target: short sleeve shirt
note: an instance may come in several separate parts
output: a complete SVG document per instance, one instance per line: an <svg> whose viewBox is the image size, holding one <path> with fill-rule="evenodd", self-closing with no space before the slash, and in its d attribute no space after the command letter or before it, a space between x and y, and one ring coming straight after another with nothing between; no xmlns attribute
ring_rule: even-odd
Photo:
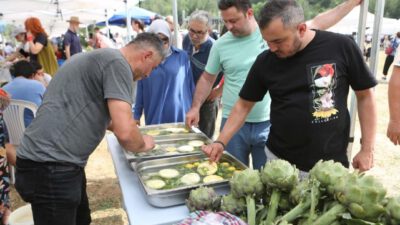
<svg viewBox="0 0 400 225"><path fill-rule="evenodd" d="M133 74L131 68L119 50L113 49L99 49L88 53L76 55L64 63L50 83L44 96L42 104L38 109L36 117L26 130L17 153L18 157L39 162L50 162L55 161L72 163L84 167L89 156L101 141L110 122L110 116L107 103L107 99L117 99L132 104Z"/></svg>
<svg viewBox="0 0 400 225"><path fill-rule="evenodd" d="M78 53L82 52L82 48L80 42L80 40L77 34L68 29L68 30L65 34L63 42L64 46L70 46L70 52L71 56Z"/></svg>
<svg viewBox="0 0 400 225"><path fill-rule="evenodd" d="M245 81L249 71L257 56L267 48L265 41L263 41L259 28L248 36L242 37L236 37L230 32L226 33L213 44L207 63L205 70L210 74L218 74L221 70L224 75L224 82L222 98L223 107L222 114L223 119L228 117L234 105L239 98L239 92ZM246 118L246 122L263 122L269 120L270 100L268 93L265 97L263 95L263 101L256 103L251 111Z"/></svg>
<svg viewBox="0 0 400 225"><path fill-rule="evenodd" d="M354 90L363 90L374 87L377 83L364 61L360 50L354 41L345 36L317 30L314 39L301 51L289 58L279 58L272 52L266 51L259 56L251 69L248 77L240 93L241 98L252 101L260 101L268 91L271 96L271 126L267 146L274 154L294 164L300 169L306 171L312 168L318 160L334 160L348 166L346 151L349 139L350 118L347 106L347 99L350 85Z"/></svg>
<svg viewBox="0 0 400 225"><path fill-rule="evenodd" d="M48 42L47 37L46 35L41 33L40 35L39 33L33 41L35 43L39 43L43 45L43 48L47 46ZM30 53L30 60L37 61L38 61L38 54L36 54Z"/></svg>

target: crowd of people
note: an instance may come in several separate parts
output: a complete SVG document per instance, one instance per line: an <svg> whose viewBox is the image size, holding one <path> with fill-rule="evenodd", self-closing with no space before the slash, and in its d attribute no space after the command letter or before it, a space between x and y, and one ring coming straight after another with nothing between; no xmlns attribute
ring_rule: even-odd
<svg viewBox="0 0 400 225"><path fill-rule="evenodd" d="M82 53L81 39L78 34L80 20L73 16L68 21L69 27L62 40L65 63L59 68L52 43L38 18L30 17L25 22L25 29L15 28L13 35L21 44L14 53L10 53L5 60L15 62L12 69L13 80L3 87L5 94L0 93L0 108L4 110L11 98L33 102L39 107L35 119L30 112L25 114L26 131L16 152L12 145L8 151L6 133L0 132L0 148L7 152L8 162L16 166L16 189L24 200L31 203L35 225L56 224L91 224L90 210L86 190L85 166L90 155L103 137L107 129L113 131L122 147L131 152L149 151L155 147L153 138L140 133L138 125L184 122L189 126L197 126L209 137L213 139L219 107L222 103L221 132L212 144L203 147L203 151L214 161L218 161L225 149L246 165L260 169L267 161L282 158L299 167L303 177L318 160L335 160L349 168L350 164L346 154L350 129L350 119L347 107L347 96L351 87L356 93L362 135L360 151L351 163L354 168L365 171L372 167L376 128L376 110L373 88L378 84L366 64L361 51L353 40L347 36L324 31L336 23L363 0L347 0L336 7L318 15L309 21L305 21L303 9L293 0L272 0L265 4L257 22L250 0L218 0L218 7L227 32L217 37L212 31L212 20L208 12L198 9L190 15L187 23L188 35L175 37L172 17L154 20L147 28L140 20L132 20L132 28L135 32L135 39L124 46L118 34L111 38L96 27L88 44L97 50ZM389 86L390 121L387 135L394 144L400 144L400 51L395 52L400 40L399 33L398 38L391 42L389 65L394 61L393 73ZM2 190L6 197L0 199L1 205L9 209L8 186ZM9 211L0 209L3 214L6 222ZM0 130L4 128L0 113ZM0 162L6 161L4 156L0 153ZM388 72L385 62L384 76ZM3 171L3 177L9 174Z"/></svg>

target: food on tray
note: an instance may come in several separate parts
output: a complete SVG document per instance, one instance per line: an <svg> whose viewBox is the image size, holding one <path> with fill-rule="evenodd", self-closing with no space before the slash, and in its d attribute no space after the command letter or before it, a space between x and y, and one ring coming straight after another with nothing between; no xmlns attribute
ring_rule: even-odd
<svg viewBox="0 0 400 225"><path fill-rule="evenodd" d="M180 146L178 149L179 152L191 152L195 150L195 148L193 146L189 145L182 145L184 146Z"/></svg>
<svg viewBox="0 0 400 225"><path fill-rule="evenodd" d="M170 134L182 134L189 133L189 131L187 128L181 127L169 127L167 128L160 128L146 129L142 132L144 133L151 136L167 135Z"/></svg>
<svg viewBox="0 0 400 225"><path fill-rule="evenodd" d="M179 171L175 169L163 169L159 171L159 175L164 178L168 179L177 177L178 175L179 177Z"/></svg>
<svg viewBox="0 0 400 225"><path fill-rule="evenodd" d="M234 171L240 171L240 167L236 166L235 163L230 163L223 161L219 163L211 162L207 160L202 160L200 161L193 161L171 166L159 168L159 169L154 168L148 171L141 171L141 177L144 182L143 182L148 188L157 190L160 189L164 190L173 189L186 186L196 185L202 183L207 183L218 182L230 179L233 175ZM152 184L148 185L148 181L152 181L153 180L162 180L164 183L164 185L159 184L159 186ZM233 167L233 172L229 169ZM154 186L158 187L160 188L154 188Z"/></svg>
<svg viewBox="0 0 400 225"><path fill-rule="evenodd" d="M204 145L205 143L203 141L197 140L192 140L194 141L190 141L189 140L188 145L195 147L200 147Z"/></svg>
<svg viewBox="0 0 400 225"><path fill-rule="evenodd" d="M176 152L177 150L177 148L173 146L169 146L164 149L168 152Z"/></svg>
<svg viewBox="0 0 400 225"><path fill-rule="evenodd" d="M209 175L203 178L203 183L207 183L220 181L224 180L224 178L220 176L216 175Z"/></svg>
<svg viewBox="0 0 400 225"><path fill-rule="evenodd" d="M205 161L205 162L200 163L197 168L197 172L202 175L204 176L208 175L212 175L216 173L218 169L218 166L216 162Z"/></svg>
<svg viewBox="0 0 400 225"><path fill-rule="evenodd" d="M163 188L166 184L163 180L159 179L150 179L145 182L146 186L148 186L150 188L155 189L159 189Z"/></svg>
<svg viewBox="0 0 400 225"><path fill-rule="evenodd" d="M200 178L199 174L195 173L189 173L184 175L183 175L180 180L183 184L190 185L196 184L200 182L201 178Z"/></svg>

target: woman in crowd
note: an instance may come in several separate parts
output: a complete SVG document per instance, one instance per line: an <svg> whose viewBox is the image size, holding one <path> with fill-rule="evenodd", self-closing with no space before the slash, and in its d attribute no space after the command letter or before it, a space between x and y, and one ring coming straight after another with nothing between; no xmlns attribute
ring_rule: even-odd
<svg viewBox="0 0 400 225"><path fill-rule="evenodd" d="M25 20L26 40L29 45L30 55L30 60L39 62L43 67L45 72L51 75L55 74L58 68L58 66L55 54L51 44L48 39L48 36L43 27L39 19L35 17L31 17Z"/></svg>

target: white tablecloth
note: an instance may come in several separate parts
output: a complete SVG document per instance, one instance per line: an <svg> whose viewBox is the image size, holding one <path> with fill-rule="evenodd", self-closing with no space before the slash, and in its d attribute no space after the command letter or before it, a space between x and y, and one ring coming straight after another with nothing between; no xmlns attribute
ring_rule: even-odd
<svg viewBox="0 0 400 225"><path fill-rule="evenodd" d="M140 186L140 182L135 172L131 168L126 159L122 151L123 151L116 138L113 134L107 134L108 148L111 154L115 169L116 174L118 178L122 194L123 202L130 225L149 225L172 224L180 221L189 216L189 212L185 205L182 205L164 208L157 208L150 205L146 200L145 194Z"/></svg>

